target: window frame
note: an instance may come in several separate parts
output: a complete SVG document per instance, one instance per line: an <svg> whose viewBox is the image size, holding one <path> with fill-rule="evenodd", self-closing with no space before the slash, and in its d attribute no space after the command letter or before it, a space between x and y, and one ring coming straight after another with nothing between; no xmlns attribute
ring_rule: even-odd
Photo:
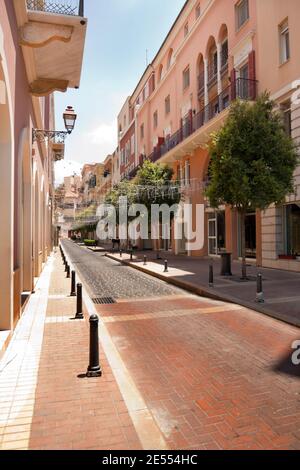
<svg viewBox="0 0 300 470"><path fill-rule="evenodd" d="M249 0L239 0L235 5L235 12L236 28L236 32L239 32L242 27L248 22L250 17ZM244 20L243 22L239 23L240 17L240 13L243 3L246 3L247 7L247 16Z"/></svg>
<svg viewBox="0 0 300 470"><path fill-rule="evenodd" d="M279 38L279 59L280 65L282 65L289 61L291 56L290 43L290 34L288 18L287 18L278 26Z"/></svg>
<svg viewBox="0 0 300 470"><path fill-rule="evenodd" d="M183 91L187 91L185 90L189 89L190 85L190 67L189 65L183 70L182 74L183 78ZM188 81L187 82L189 83L185 83L185 77L188 76ZM187 74L188 72L188 75Z"/></svg>
<svg viewBox="0 0 300 470"><path fill-rule="evenodd" d="M188 36L189 32L189 22L187 21L184 26L184 38L186 38Z"/></svg>
<svg viewBox="0 0 300 470"><path fill-rule="evenodd" d="M158 125L158 111L156 110L153 114L153 128L156 129L157 129Z"/></svg>
<svg viewBox="0 0 300 470"><path fill-rule="evenodd" d="M195 9L195 13L196 21L200 18L201 14L201 6L200 2L196 5Z"/></svg>
<svg viewBox="0 0 300 470"><path fill-rule="evenodd" d="M170 95L168 95L165 99L165 114L166 116L170 114L171 110L171 102Z"/></svg>

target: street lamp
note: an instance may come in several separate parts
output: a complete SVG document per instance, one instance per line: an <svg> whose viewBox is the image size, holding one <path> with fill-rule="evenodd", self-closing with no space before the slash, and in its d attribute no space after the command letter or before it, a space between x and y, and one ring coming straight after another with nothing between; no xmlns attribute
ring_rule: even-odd
<svg viewBox="0 0 300 470"><path fill-rule="evenodd" d="M72 106L68 106L66 109L64 114L63 115L64 123L68 134L71 134L74 129L77 116Z"/></svg>
<svg viewBox="0 0 300 470"><path fill-rule="evenodd" d="M77 116L72 106L68 106L65 111L63 115L64 122L66 131L47 130L37 129L32 129L32 141L33 143L37 141L42 142L46 140L46 139L50 140L54 140L58 143L64 143L67 135L71 134L74 129Z"/></svg>

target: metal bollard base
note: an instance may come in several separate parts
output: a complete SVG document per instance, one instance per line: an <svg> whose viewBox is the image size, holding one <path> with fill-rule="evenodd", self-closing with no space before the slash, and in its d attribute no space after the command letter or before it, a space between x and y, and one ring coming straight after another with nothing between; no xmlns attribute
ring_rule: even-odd
<svg viewBox="0 0 300 470"><path fill-rule="evenodd" d="M88 370L86 376L88 378L95 378L102 377L102 371L100 367L98 370Z"/></svg>
<svg viewBox="0 0 300 470"><path fill-rule="evenodd" d="M75 317L75 320L83 320L84 318L84 317L83 313L77 313Z"/></svg>
<svg viewBox="0 0 300 470"><path fill-rule="evenodd" d="M265 303L264 294L262 291L261 293L257 293L256 296L256 303Z"/></svg>

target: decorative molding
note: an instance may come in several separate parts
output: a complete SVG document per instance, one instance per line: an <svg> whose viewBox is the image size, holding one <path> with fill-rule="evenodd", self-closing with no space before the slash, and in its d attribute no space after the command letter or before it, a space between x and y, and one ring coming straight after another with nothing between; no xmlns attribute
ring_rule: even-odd
<svg viewBox="0 0 300 470"><path fill-rule="evenodd" d="M31 21L19 29L20 33L20 45L27 46L35 48L43 47L53 41L70 42L74 29L72 26L69 26L54 24Z"/></svg>
<svg viewBox="0 0 300 470"><path fill-rule="evenodd" d="M55 91L66 92L69 84L69 80L49 79L41 78L36 80L29 85L30 93L34 96L40 97L42 96L46 96L54 92Z"/></svg>

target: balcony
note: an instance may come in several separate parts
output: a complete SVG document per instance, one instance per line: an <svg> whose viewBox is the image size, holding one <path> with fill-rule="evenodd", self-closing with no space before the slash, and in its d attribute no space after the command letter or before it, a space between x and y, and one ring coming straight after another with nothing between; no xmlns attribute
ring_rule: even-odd
<svg viewBox="0 0 300 470"><path fill-rule="evenodd" d="M84 15L84 0L56 0L58 1L52 0L27 0L27 9L33 11L37 11L55 14L62 15L78 16L83 17Z"/></svg>
<svg viewBox="0 0 300 470"><path fill-rule="evenodd" d="M243 79L239 78L231 85L223 90L221 94L212 99L207 106L202 108L199 112L194 115L190 114L185 117L183 126L161 145L156 147L152 153L148 158L155 162L159 160L166 163L174 160L185 155L201 145L206 144L209 139L211 133L219 129L228 114L228 109L231 103L237 98L244 100L255 101L257 94L257 86L258 82L255 80Z"/></svg>
<svg viewBox="0 0 300 470"><path fill-rule="evenodd" d="M55 91L65 91L69 88L78 88L80 84L81 73L87 25L87 21L84 17L84 0L15 0L14 5L19 29L20 43L23 53L31 94L38 97L47 95Z"/></svg>

